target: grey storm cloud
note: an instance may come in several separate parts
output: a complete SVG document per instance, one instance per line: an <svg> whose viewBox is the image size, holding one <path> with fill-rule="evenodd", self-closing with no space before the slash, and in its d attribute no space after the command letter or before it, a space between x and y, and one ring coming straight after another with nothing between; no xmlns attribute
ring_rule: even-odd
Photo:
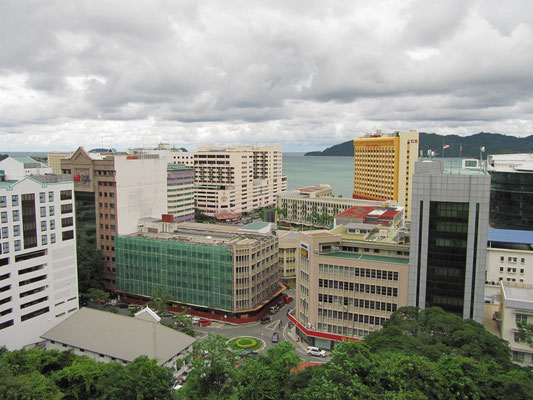
<svg viewBox="0 0 533 400"><path fill-rule="evenodd" d="M468 135L487 130L525 137L532 133L533 4L529 1L463 0L431 2L422 0L404 1L140 1L30 1L0 2L0 140L12 149L72 149L79 145L97 146L104 137L108 146L123 148L165 140L181 147L193 148L203 144L244 144L279 143L289 150L320 148L357 137L370 130L415 130Z"/></svg>

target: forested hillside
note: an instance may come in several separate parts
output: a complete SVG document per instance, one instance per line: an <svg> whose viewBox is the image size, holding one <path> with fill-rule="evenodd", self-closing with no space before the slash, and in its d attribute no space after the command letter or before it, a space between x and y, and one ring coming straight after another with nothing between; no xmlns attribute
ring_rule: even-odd
<svg viewBox="0 0 533 400"><path fill-rule="evenodd" d="M450 145L450 148L445 150L445 157L472 157L479 158L480 148L484 146L486 150L485 154L493 154L526 153L533 152L533 135L527 137L521 138L494 133L480 133L470 136L446 135L440 135L433 133L426 133L420 132L420 149L425 156L428 150L433 150L437 155L441 155L443 145ZM304 155L309 156L353 156L353 142L352 140L332 146L322 151L309 152ZM459 150L462 145L462 152Z"/></svg>

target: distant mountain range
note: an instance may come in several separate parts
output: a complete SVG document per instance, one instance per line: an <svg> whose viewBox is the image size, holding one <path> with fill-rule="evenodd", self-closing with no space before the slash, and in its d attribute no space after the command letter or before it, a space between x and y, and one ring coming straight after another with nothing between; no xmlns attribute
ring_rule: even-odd
<svg viewBox="0 0 533 400"><path fill-rule="evenodd" d="M443 145L451 145L445 151L445 157L460 157L479 158L480 148L484 146L486 150L485 154L533 153L533 135L522 138L495 133L489 133L483 132L470 136L448 135L441 135L433 133L426 133L420 132L420 139L419 148L425 157L428 150L432 150L438 155L442 154ZM305 156L353 156L353 141L352 140L332 146L322 151L314 151L305 153ZM460 146L462 146L462 152L460 152Z"/></svg>

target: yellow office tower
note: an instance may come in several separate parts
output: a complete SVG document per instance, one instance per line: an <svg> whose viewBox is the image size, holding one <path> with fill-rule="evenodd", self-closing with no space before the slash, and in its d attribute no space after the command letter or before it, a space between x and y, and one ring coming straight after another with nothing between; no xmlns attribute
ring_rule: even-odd
<svg viewBox="0 0 533 400"><path fill-rule="evenodd" d="M362 138L354 139L354 184L353 199L382 200L380 201L393 200L405 208L406 219L410 219L410 204L412 176L414 172L414 165L418 158L419 146L419 134L415 129L407 132L398 131L390 134L384 134L379 131L373 134L367 134Z"/></svg>

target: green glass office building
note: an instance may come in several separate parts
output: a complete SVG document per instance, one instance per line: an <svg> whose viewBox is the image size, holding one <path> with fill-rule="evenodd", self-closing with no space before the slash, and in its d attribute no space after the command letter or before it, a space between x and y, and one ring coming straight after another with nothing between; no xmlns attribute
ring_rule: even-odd
<svg viewBox="0 0 533 400"><path fill-rule="evenodd" d="M233 285L232 256L227 247L170 240L165 240L135 236L115 236L116 271L116 284L119 291L147 296L152 296L155 290L159 288L168 293L178 302L218 309L232 310L232 291Z"/></svg>

